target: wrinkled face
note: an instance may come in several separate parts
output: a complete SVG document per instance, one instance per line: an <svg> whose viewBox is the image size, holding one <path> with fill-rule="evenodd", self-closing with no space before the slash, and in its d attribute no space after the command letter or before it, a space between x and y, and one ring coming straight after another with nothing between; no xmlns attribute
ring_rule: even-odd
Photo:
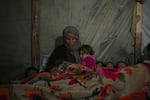
<svg viewBox="0 0 150 100"><path fill-rule="evenodd" d="M77 38L72 34L70 33L66 38L65 40L67 45L69 48L73 48L77 42Z"/></svg>

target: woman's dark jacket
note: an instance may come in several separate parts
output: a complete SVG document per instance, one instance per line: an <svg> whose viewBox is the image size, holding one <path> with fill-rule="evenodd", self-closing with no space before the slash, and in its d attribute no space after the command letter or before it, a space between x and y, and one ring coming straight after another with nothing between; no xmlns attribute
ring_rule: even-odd
<svg viewBox="0 0 150 100"><path fill-rule="evenodd" d="M48 57L47 68L45 69L50 69L55 66L56 66L64 61L67 61L73 63L77 63L75 58L74 55L72 55L65 45L62 45L58 47L54 49L54 50L49 58Z"/></svg>

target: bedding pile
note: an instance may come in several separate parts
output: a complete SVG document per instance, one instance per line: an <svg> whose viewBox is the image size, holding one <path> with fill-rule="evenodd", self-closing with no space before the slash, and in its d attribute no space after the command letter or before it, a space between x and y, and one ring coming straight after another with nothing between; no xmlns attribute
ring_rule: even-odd
<svg viewBox="0 0 150 100"><path fill-rule="evenodd" d="M27 80L27 79L22 80L20 83L1 84L0 87L0 100L87 100L85 99L92 100L133 100L133 98L138 98L138 100L146 100L149 98L150 94L150 74L147 66L146 66L142 64L138 64L124 68L120 69L101 68L97 71L94 71L85 66L84 66L80 64L68 64L64 63L58 66L50 72L41 72L37 75Z"/></svg>

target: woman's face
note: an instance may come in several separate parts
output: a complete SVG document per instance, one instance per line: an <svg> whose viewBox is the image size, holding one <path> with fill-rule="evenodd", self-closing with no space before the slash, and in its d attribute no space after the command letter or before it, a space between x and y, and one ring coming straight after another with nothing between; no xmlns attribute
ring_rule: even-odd
<svg viewBox="0 0 150 100"><path fill-rule="evenodd" d="M67 45L69 48L73 48L77 41L77 39L73 34L69 34L66 38L66 40L65 40Z"/></svg>

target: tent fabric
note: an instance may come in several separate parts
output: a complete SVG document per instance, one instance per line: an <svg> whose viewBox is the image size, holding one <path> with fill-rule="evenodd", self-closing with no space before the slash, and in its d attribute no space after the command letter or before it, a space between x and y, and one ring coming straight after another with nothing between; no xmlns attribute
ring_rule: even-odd
<svg viewBox="0 0 150 100"><path fill-rule="evenodd" d="M61 43L61 39L62 31L65 26L71 25L75 26L79 29L80 33L81 41L84 44L90 44L95 51L95 56L98 60L107 61L111 61L115 62L119 60L125 60L127 63L132 64L134 63L134 44L135 27L133 23L135 19L133 13L135 13L135 8L136 4L135 0L87 0L70 0L40 0L40 49L41 61L43 61L43 57L48 57L51 53L57 43ZM0 21L1 33L0 40L1 38L0 46L1 50L0 55L1 55L0 60L1 71L0 72L0 79L4 80L10 78L16 79L16 76L24 71L26 67L30 66L32 62L31 61L31 25L32 27L31 19L32 5L31 0L12 0L14 1L6 0L2 0L0 4L1 12ZM150 38L149 31L150 31L149 24L150 12L148 11L150 3L150 0L142 0L143 2L142 7L143 5L142 18L142 41L141 52L145 46L150 42Z"/></svg>
<svg viewBox="0 0 150 100"><path fill-rule="evenodd" d="M96 60L105 61L111 61L115 63L116 62L120 60L122 60L130 64L133 64L134 48L134 36L131 30L135 30L131 28L133 20L133 12L135 11L135 7L136 3L134 0L114 0L116 1L108 0L88 0L88 2L85 0L63 0L59 1L53 0L43 0L45 1L40 1L41 11L40 16L42 17L40 18L41 30L40 35L41 57L46 54L46 55L50 55L53 50L55 46L55 40L62 35L62 31L65 26L72 25L78 28L80 32L80 35L82 44L88 44L92 46L95 52L94 56L98 59Z"/></svg>
<svg viewBox="0 0 150 100"><path fill-rule="evenodd" d="M143 0L143 2L142 7L143 5L142 12L143 12L142 15L142 39L141 52L142 50L141 54L143 54L143 50L145 46L146 47L147 44L150 43L150 26L149 28L150 24L149 21L150 17L150 13L148 9L150 8L149 4L150 6L150 1L148 0Z"/></svg>
<svg viewBox="0 0 150 100"><path fill-rule="evenodd" d="M1 29L0 36L0 76L0 80L17 79L15 78L22 77L22 73L23 73L25 69L31 65L31 23L31 0L13 0L15 1L9 0L1 0L0 3L0 13L1 11L0 18L0 31Z"/></svg>

